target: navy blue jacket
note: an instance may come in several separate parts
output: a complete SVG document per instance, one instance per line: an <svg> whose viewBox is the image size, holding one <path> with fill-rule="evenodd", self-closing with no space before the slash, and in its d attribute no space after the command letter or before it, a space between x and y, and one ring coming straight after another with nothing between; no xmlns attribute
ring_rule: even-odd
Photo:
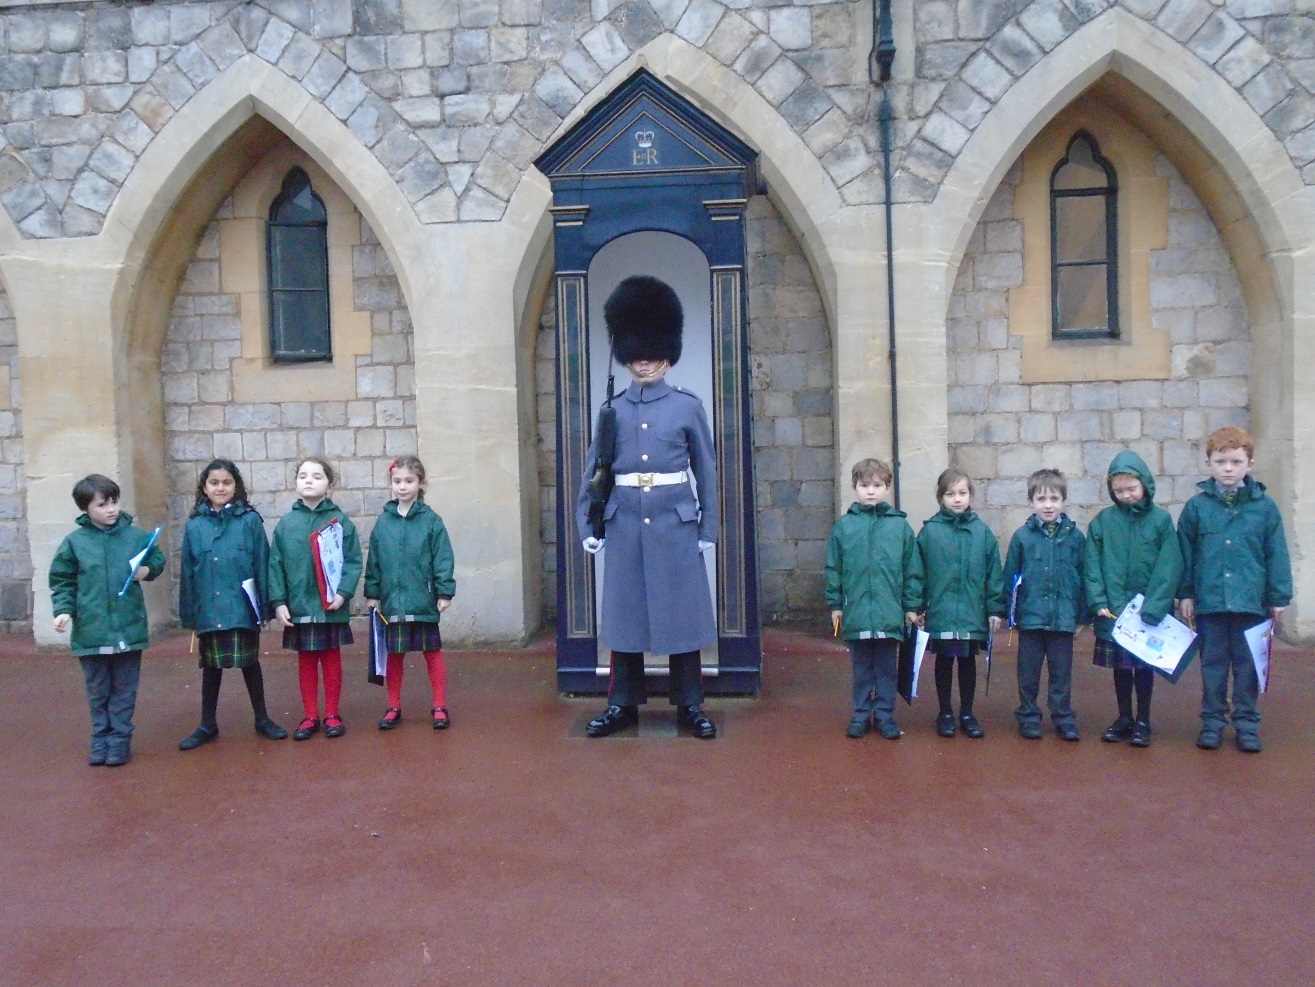
<svg viewBox="0 0 1315 987"><path fill-rule="evenodd" d="M1048 537L1039 518L1034 513L1014 534L1010 542L1005 563L1005 592L1012 594L1016 577L1022 576L1011 613L1015 625L1022 630L1038 630L1071 633L1080 625L1091 623L1083 585L1084 536L1074 521L1061 513L1055 535Z"/></svg>

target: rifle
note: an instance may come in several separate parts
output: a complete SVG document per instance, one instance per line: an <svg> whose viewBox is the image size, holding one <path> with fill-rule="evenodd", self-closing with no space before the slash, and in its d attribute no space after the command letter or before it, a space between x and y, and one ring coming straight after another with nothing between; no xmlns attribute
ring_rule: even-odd
<svg viewBox="0 0 1315 987"><path fill-rule="evenodd" d="M614 394L614 380L609 360L609 370L606 401L599 411L595 435L595 449L594 472L587 485L588 501L587 518L593 537L602 540L605 536L604 511L615 485L615 476L613 470L618 426L616 412L612 405Z"/></svg>

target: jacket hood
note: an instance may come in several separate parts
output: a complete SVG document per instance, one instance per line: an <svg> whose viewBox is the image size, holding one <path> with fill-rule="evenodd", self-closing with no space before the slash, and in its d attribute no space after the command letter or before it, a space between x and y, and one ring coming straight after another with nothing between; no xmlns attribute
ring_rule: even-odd
<svg viewBox="0 0 1315 987"><path fill-rule="evenodd" d="M1145 491L1145 497L1141 504L1148 506L1153 503L1156 490L1154 478L1143 459L1135 451L1127 450L1115 456L1107 472L1107 491L1112 502L1121 507L1125 507L1114 496L1110 479L1117 474L1128 474L1136 476L1141 482Z"/></svg>
<svg viewBox="0 0 1315 987"><path fill-rule="evenodd" d="M926 524L937 523L958 526L966 525L978 518L975 511L970 507L960 514L956 514L948 509L944 508L927 520Z"/></svg>
<svg viewBox="0 0 1315 987"><path fill-rule="evenodd" d="M425 503L423 495L418 495L410 510L404 515L400 514L398 507L398 502L396 499L388 501L384 507L384 511L404 519L410 519L420 515L429 510Z"/></svg>
<svg viewBox="0 0 1315 987"><path fill-rule="evenodd" d="M221 510L216 510L208 501L197 504L189 516L193 517L202 516L210 516L217 517L225 513L237 518L255 509L244 501L233 501L225 505Z"/></svg>
<svg viewBox="0 0 1315 987"><path fill-rule="evenodd" d="M102 528L94 523L90 518L88 514L84 512L75 520L79 526L93 530L102 531L115 531L123 527L130 526L133 522L133 516L126 512L121 512L114 525L109 528Z"/></svg>
<svg viewBox="0 0 1315 987"><path fill-rule="evenodd" d="M856 502L852 503L847 513L854 514L878 514L883 516L906 517L906 513L896 509L888 502L882 501L875 505L869 506Z"/></svg>
<svg viewBox="0 0 1315 987"><path fill-rule="evenodd" d="M1056 522L1059 526L1058 531L1065 532L1076 526L1075 522L1065 513L1061 513ZM1038 531L1042 531L1044 527L1044 522L1035 514L1031 514L1026 521L1026 526L1031 529Z"/></svg>
<svg viewBox="0 0 1315 987"><path fill-rule="evenodd" d="M302 511L310 513L322 513L339 509L337 507L330 498L326 496L315 508L307 507L300 498L296 499L291 510L298 511Z"/></svg>

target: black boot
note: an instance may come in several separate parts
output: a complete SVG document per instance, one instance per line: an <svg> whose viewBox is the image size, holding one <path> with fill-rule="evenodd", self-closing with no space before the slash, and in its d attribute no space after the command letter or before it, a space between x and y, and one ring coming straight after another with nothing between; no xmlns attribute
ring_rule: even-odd
<svg viewBox="0 0 1315 987"><path fill-rule="evenodd" d="M604 712L590 720L587 726L587 734L591 737L605 737L631 726L637 725L638 719L638 711L637 706L624 706L610 705Z"/></svg>
<svg viewBox="0 0 1315 987"><path fill-rule="evenodd" d="M244 679L253 709L255 732L269 739L276 740L285 739L288 735L287 730L274 721L268 716L264 691L263 674L259 661L256 660L242 669Z"/></svg>
<svg viewBox="0 0 1315 987"><path fill-rule="evenodd" d="M715 725L698 704L694 704L679 707L677 713L677 722L678 726L686 729L694 736L700 739L713 739L716 735L716 729Z"/></svg>

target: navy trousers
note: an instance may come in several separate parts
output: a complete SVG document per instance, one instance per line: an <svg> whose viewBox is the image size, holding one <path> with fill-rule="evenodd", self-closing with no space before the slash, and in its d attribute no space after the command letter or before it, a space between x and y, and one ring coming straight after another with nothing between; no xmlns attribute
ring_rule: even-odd
<svg viewBox="0 0 1315 987"><path fill-rule="evenodd" d="M874 638L848 641L852 664L852 699L854 720L864 720L871 716L878 726L893 722L898 680L898 659L899 641L892 638Z"/></svg>
<svg viewBox="0 0 1315 987"><path fill-rule="evenodd" d="M1052 721L1057 727L1065 724L1076 725L1076 718L1071 703L1072 681L1073 633L1037 630L1020 630L1017 663L1020 705L1014 713L1020 725L1040 724L1042 717L1037 702L1043 663L1049 663L1048 694L1048 706Z"/></svg>
<svg viewBox="0 0 1315 987"><path fill-rule="evenodd" d="M1231 671L1233 682L1231 720L1237 733L1257 732L1260 722L1257 701L1259 685L1256 669L1243 633L1264 620L1264 616L1224 613L1197 616L1196 627L1201 640L1200 663L1203 690L1201 712L1203 726L1222 730L1228 725L1230 717L1228 682Z"/></svg>
<svg viewBox="0 0 1315 987"><path fill-rule="evenodd" d="M643 653L612 651L611 656L611 681L609 689L609 704L619 706L632 706L647 703L647 694L643 663ZM700 705L704 700L701 672L701 652L697 650L669 655L670 673L668 690L670 703L677 706Z"/></svg>
<svg viewBox="0 0 1315 987"><path fill-rule="evenodd" d="M98 754L128 751L133 731L132 717L134 713L141 666L141 650L111 655L81 656L79 660L83 669L91 720L91 750Z"/></svg>

